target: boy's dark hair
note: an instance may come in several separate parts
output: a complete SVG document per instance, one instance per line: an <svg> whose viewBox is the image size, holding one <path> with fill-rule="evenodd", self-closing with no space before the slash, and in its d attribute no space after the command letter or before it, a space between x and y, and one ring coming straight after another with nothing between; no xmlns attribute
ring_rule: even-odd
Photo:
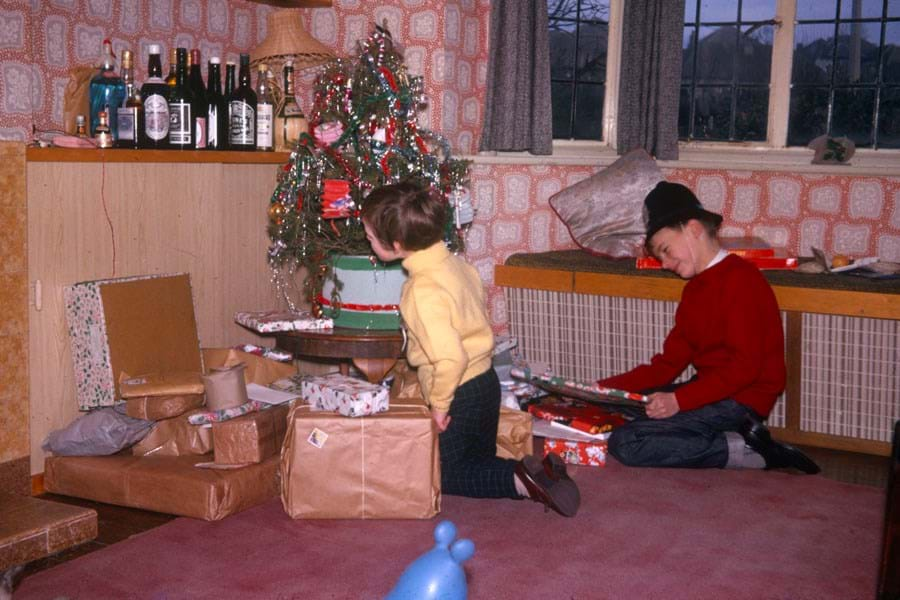
<svg viewBox="0 0 900 600"><path fill-rule="evenodd" d="M443 238L445 224L447 220L447 205L442 196L436 191L411 182L403 182L381 187L372 191L364 201L361 212L361 216L381 243L389 248L397 241L404 250L414 251L428 248Z"/></svg>

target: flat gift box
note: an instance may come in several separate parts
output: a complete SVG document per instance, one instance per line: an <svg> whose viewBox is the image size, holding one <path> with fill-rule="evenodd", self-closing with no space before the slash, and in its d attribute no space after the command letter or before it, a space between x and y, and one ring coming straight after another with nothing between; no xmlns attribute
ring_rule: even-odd
<svg viewBox="0 0 900 600"><path fill-rule="evenodd" d="M234 319L237 323L260 333L269 333L299 330L322 329L333 329L333 320L329 318L317 318L307 311L297 313L281 311L244 311L235 313Z"/></svg>
<svg viewBox="0 0 900 600"><path fill-rule="evenodd" d="M301 390L301 397L303 401L320 410L336 410L342 415L350 417L357 417L376 414L388 410L390 390L386 387L360 379L339 374L331 374L323 376L308 376L300 380Z"/></svg>
<svg viewBox="0 0 900 600"><path fill-rule="evenodd" d="M544 456L551 452L557 454L568 464L590 466L605 466L606 462L608 444L605 440L601 441L575 441L551 438L544 438Z"/></svg>

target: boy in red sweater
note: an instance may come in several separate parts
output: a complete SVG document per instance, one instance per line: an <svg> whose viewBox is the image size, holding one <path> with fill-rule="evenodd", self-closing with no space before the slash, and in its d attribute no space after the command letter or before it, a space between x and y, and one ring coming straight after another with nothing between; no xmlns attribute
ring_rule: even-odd
<svg viewBox="0 0 900 600"><path fill-rule="evenodd" d="M599 385L650 394L645 417L641 416L612 432L609 442L609 453L628 466L709 468L795 468L814 475L820 468L796 448L774 441L762 421L770 412L786 381L783 332L778 305L769 284L754 265L721 249L716 236L723 217L705 210L693 193L683 185L661 181L645 198L646 246L662 262L662 267L688 280L675 315L675 325L666 337L662 351L645 364L619 375L600 380ZM693 365L697 375L685 383L672 384L688 365Z"/></svg>

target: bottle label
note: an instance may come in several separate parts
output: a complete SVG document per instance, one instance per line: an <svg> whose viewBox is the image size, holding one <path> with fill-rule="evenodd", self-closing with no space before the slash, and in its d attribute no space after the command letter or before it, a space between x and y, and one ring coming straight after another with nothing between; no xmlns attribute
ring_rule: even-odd
<svg viewBox="0 0 900 600"><path fill-rule="evenodd" d="M300 107L292 98L291 100L286 100L283 108L283 112L284 116L288 117L299 116L304 116L304 115Z"/></svg>
<svg viewBox="0 0 900 600"><path fill-rule="evenodd" d="M216 105L212 104L208 107L207 120L207 146L211 148L219 148L218 116L218 110Z"/></svg>
<svg viewBox="0 0 900 600"><path fill-rule="evenodd" d="M230 103L230 113L229 140L230 144L243 145L255 145L256 141L256 117L254 109L247 103L239 100L235 100Z"/></svg>
<svg viewBox="0 0 900 600"><path fill-rule="evenodd" d="M136 112L136 108L131 108L119 107L117 111L118 140L123 141L135 141Z"/></svg>
<svg viewBox="0 0 900 600"><path fill-rule="evenodd" d="M195 120L195 148L202 149L206 147L207 143L207 118L199 116Z"/></svg>
<svg viewBox="0 0 900 600"><path fill-rule="evenodd" d="M259 104L257 110L257 135L256 144L258 148L271 148L273 145L273 106L270 104Z"/></svg>
<svg viewBox="0 0 900 600"><path fill-rule="evenodd" d="M191 105L187 102L175 101L170 104L170 143L174 145L192 145Z"/></svg>
<svg viewBox="0 0 900 600"><path fill-rule="evenodd" d="M145 130L149 139L156 141L160 141L166 138L169 132L170 119L168 102L165 97L159 94L151 94L144 100L145 122Z"/></svg>

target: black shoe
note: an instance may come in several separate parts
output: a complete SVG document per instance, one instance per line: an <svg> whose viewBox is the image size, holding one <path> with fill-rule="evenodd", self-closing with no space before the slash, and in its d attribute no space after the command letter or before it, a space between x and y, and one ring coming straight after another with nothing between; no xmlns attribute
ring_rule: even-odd
<svg viewBox="0 0 900 600"><path fill-rule="evenodd" d="M762 422L752 416L748 416L740 431L747 445L762 456L766 463L766 469L794 468L807 474L816 474L820 472L818 465L798 449L788 444L778 442L772 439L769 431Z"/></svg>
<svg viewBox="0 0 900 600"><path fill-rule="evenodd" d="M533 456L526 456L515 466L515 473L527 488L529 499L545 504L545 509L550 508L564 516L570 517L575 516L580 505L580 493L575 483L567 475L562 479L554 469L555 465L550 461L543 462Z"/></svg>

